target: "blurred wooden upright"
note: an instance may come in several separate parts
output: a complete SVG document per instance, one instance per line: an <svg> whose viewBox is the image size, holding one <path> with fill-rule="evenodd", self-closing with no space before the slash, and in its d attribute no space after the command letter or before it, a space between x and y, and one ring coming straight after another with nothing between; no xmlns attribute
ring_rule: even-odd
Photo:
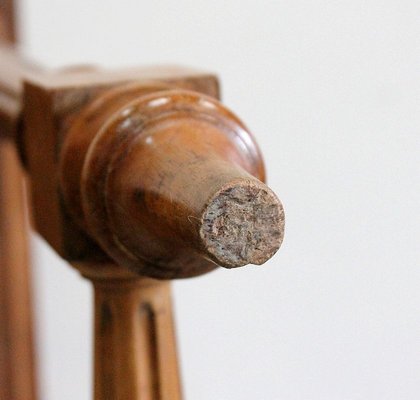
<svg viewBox="0 0 420 400"><path fill-rule="evenodd" d="M1 0L0 5L0 39L13 43L16 41L15 16L14 4L12 0Z"/></svg>
<svg viewBox="0 0 420 400"><path fill-rule="evenodd" d="M29 271L27 231L26 220L27 208L24 196L24 177L14 144L11 139L2 138L2 132L0 132L0 400L36 400L31 306L30 275ZM0 5L0 40L14 44L16 38L13 5L12 0L1 0Z"/></svg>

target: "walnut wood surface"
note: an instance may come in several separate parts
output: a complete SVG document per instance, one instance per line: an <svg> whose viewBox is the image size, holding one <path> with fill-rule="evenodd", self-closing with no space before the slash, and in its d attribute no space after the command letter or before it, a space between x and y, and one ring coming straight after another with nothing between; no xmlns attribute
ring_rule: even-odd
<svg viewBox="0 0 420 400"><path fill-rule="evenodd" d="M36 400L36 390L32 322L31 285L28 258L27 227L25 221L27 209L24 197L24 179L14 144L10 138L5 139L6 136L12 136L15 131L18 112L20 105L17 99L19 95L19 84L15 71L19 66L15 64L14 55L8 51L3 52L4 43L14 43L16 36L15 32L13 2L10 0L1 0L0 5L0 138L0 400Z"/></svg>
<svg viewBox="0 0 420 400"><path fill-rule="evenodd" d="M9 139L0 139L0 399L10 400L35 399L35 379L32 329L30 273L28 268L27 237L27 227L25 223L26 207L23 196L23 175L20 169L15 147Z"/></svg>
<svg viewBox="0 0 420 400"><path fill-rule="evenodd" d="M12 43L16 42L17 37L16 33L15 18L15 5L13 0L0 0L0 39L6 42Z"/></svg>
<svg viewBox="0 0 420 400"><path fill-rule="evenodd" d="M117 282L95 283L95 371L94 396L95 400L113 399L142 400L177 400L181 398L177 358L175 350L173 321L169 282L161 282L148 284L139 280L124 282Z"/></svg>
<svg viewBox="0 0 420 400"><path fill-rule="evenodd" d="M0 125L6 130L18 126L24 127L15 136L30 176L37 229L54 248L95 284L95 399L178 400L180 393L168 283L147 278L169 279L196 276L220 266L231 268L251 263L262 264L276 252L283 238L284 214L280 201L264 183L265 175L261 155L252 135L238 118L215 99L220 95L217 79L212 75L175 67L108 72L91 68L56 72L32 72L24 78L23 93L19 78L11 78L9 84L2 84L6 107L0 106ZM26 70L12 52L8 64L20 64L24 75Z"/></svg>
<svg viewBox="0 0 420 400"><path fill-rule="evenodd" d="M205 273L218 265L229 268L241 266L251 263L262 264L273 255L280 245L283 234L283 212L280 202L267 186L260 181L264 179L264 168L258 148L252 136L240 120L214 99L197 93L150 84L117 88L95 99L73 123L64 143L60 158L61 188L66 206L75 219L117 263L143 275L163 279L189 277Z"/></svg>
<svg viewBox="0 0 420 400"><path fill-rule="evenodd" d="M114 265L107 265L101 269L102 273L98 274L94 265L79 265L81 273L93 282L95 293L95 366L94 400L181 400L181 393L176 348L169 281L165 282L144 278L139 278Z"/></svg>
<svg viewBox="0 0 420 400"><path fill-rule="evenodd" d="M104 95L110 90L132 82L148 85L156 80L159 84L173 85L179 88L197 91L216 97L218 96L218 80L211 74L178 67L156 68L129 69L126 76L122 73L97 70L95 75L92 70L73 72L61 72L32 75L24 84L23 105L23 125L31 129L26 129L22 139L24 156L26 160L26 165L32 181L32 194L35 223L38 231L61 256L71 262L86 262L109 261L109 256L98 245L79 225L74 217L64 205L59 186L60 150L71 128L75 123L83 109L89 105L97 96ZM83 148L81 146L73 155L77 158L83 155ZM78 177L78 170L74 170L74 176ZM80 141L86 143L88 136Z"/></svg>

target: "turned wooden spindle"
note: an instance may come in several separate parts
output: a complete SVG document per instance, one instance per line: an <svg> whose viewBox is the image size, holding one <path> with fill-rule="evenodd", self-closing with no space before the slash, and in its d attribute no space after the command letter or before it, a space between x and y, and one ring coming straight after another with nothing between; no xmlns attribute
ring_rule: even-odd
<svg viewBox="0 0 420 400"><path fill-rule="evenodd" d="M264 167L256 143L241 121L216 100L195 92L160 88L131 86L117 89L98 99L85 109L73 124L65 140L61 154L61 186L65 203L70 213L117 263L139 274L161 279L189 277L202 274L219 266L230 268L251 264L263 264L279 249L283 235L284 219L282 206L276 196L264 183Z"/></svg>
<svg viewBox="0 0 420 400"><path fill-rule="evenodd" d="M31 180L35 224L39 232L56 251L93 283L95 294L95 400L179 400L181 394L168 279L198 276L219 267L231 268L263 263L273 256L281 244L284 230L284 214L280 201L266 185L263 161L255 140L243 123L218 101L218 82L215 76L182 68L154 68L112 72L88 69L54 72L32 71L20 89L25 66L13 52L0 49L7 70L15 70L7 84L3 82L5 103L0 101L0 126L17 144Z"/></svg>
<svg viewBox="0 0 420 400"><path fill-rule="evenodd" d="M145 276L161 279L182 278L203 274L219 266L230 268L242 266L249 263L262 264L277 251L283 236L284 216L281 204L275 195L263 182L265 175L261 156L253 138L240 120L214 99L199 93L171 88L160 83L124 85L102 93L88 104L71 124L60 152L60 188L64 204L75 221L96 240L116 264L112 269L101 263L74 263L86 278L92 280L95 290L95 400L111 399L175 400L181 397L168 283L138 277Z"/></svg>

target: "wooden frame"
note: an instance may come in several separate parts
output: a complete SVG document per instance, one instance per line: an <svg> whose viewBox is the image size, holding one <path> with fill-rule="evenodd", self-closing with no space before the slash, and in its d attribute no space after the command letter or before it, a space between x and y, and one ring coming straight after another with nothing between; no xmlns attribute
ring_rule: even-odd
<svg viewBox="0 0 420 400"><path fill-rule="evenodd" d="M280 201L265 184L265 170L260 151L251 133L239 119L218 101L219 89L217 76L180 67L142 68L112 72L89 68L76 69L58 72L37 70L21 60L13 49L2 46L0 50L0 218L2 293L3 308L0 317L5 327L0 348L0 371L5 399L35 399L35 389L24 200L23 195L23 175L19 168L16 149L30 177L35 225L40 233L56 251L94 285L95 297L95 400L180 400L181 392L176 352L169 279L198 276L219 267L234 268L250 263L260 265L272 257L281 245L284 232L284 213ZM8 28L12 27L9 3L3 18Z"/></svg>

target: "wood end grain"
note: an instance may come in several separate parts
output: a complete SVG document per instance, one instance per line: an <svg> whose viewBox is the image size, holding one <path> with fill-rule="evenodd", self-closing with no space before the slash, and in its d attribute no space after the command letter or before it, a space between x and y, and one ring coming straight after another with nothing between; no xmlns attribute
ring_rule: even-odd
<svg viewBox="0 0 420 400"><path fill-rule="evenodd" d="M282 243L284 231L284 213L282 205L275 194L264 183L254 180L245 180L234 182L226 186L215 195L208 204L203 214L200 235L203 245L209 257L219 265L228 268L240 267L249 264L261 265L274 255Z"/></svg>

